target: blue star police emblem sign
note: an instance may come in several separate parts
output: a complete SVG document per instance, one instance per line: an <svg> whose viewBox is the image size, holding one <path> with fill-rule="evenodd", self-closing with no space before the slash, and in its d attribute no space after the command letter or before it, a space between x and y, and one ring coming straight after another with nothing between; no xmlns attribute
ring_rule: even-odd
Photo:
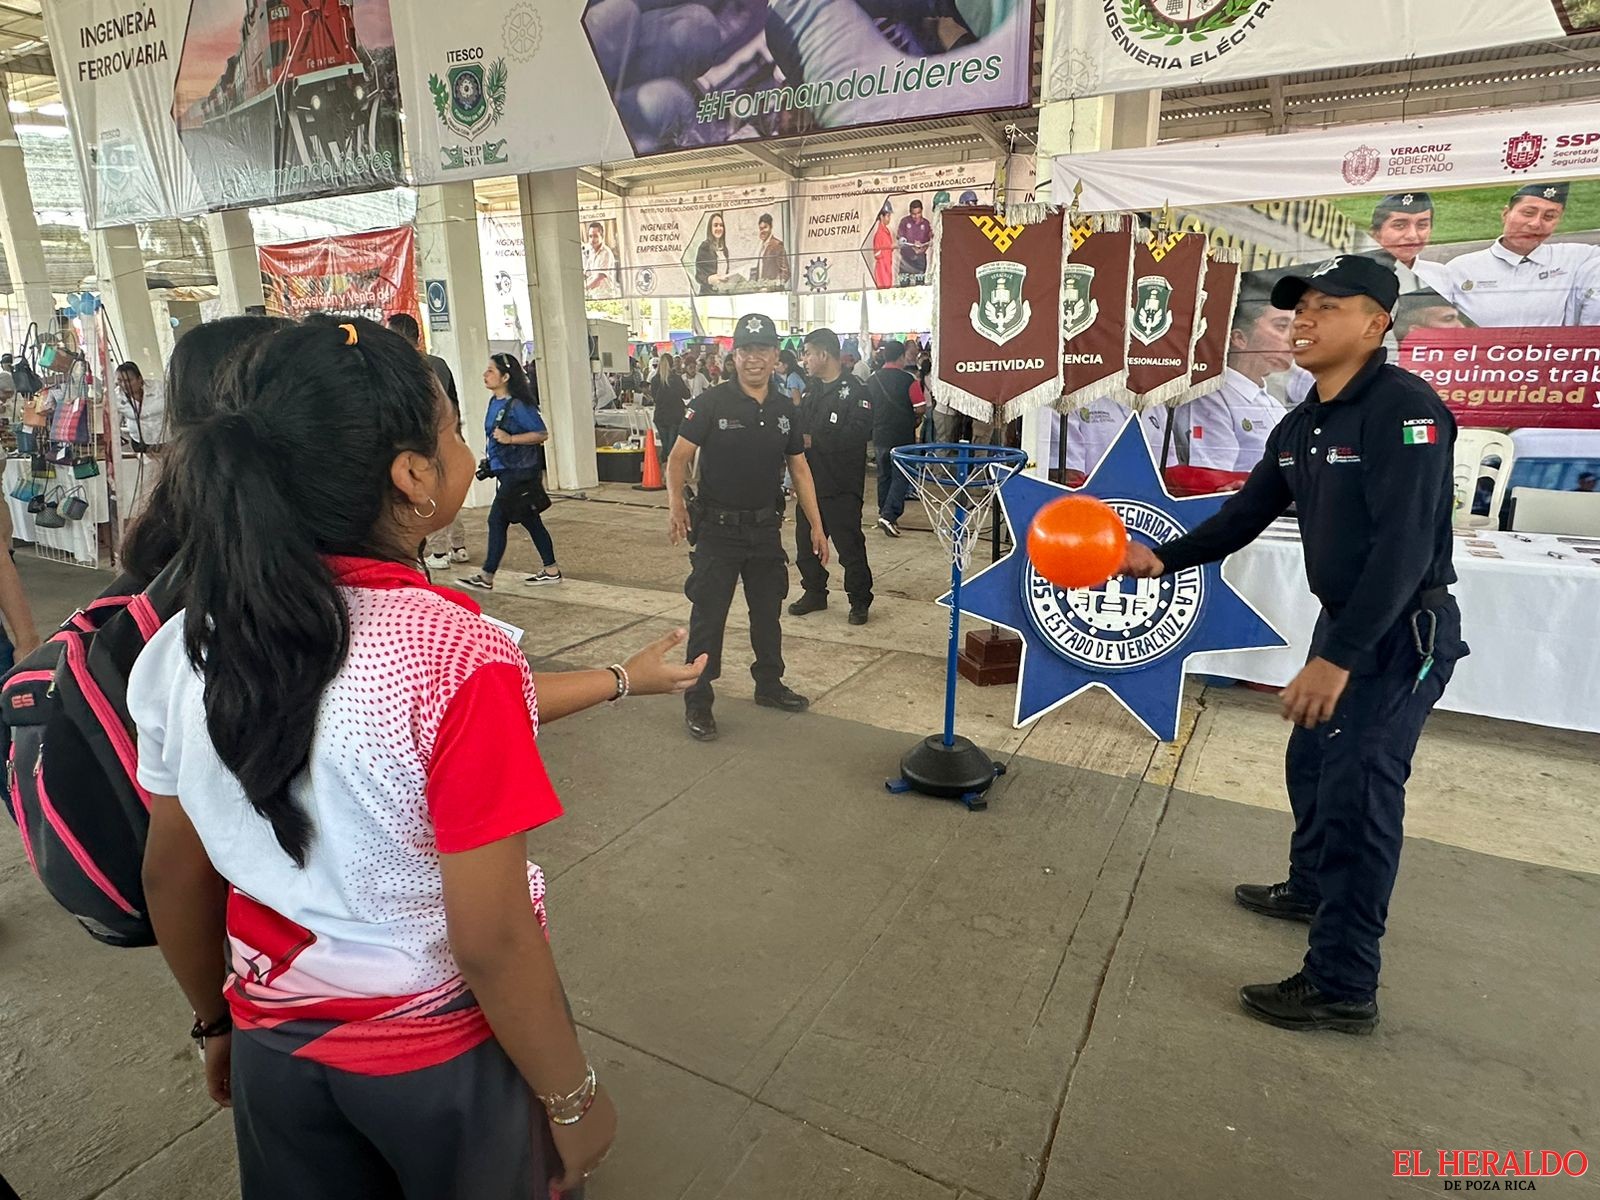
<svg viewBox="0 0 1600 1200"><path fill-rule="evenodd" d="M1177 735L1184 677L1190 656L1208 651L1279 647L1286 644L1261 615L1223 578L1219 563L1195 567L1149 581L1118 577L1095 589L1062 589L1039 576L1026 555L1026 533L1040 508L1072 491L1018 472L1001 487L999 499L1015 545L1011 553L962 584L962 610L1016 632L1024 640L1013 723L1021 728L1093 686L1106 689L1159 740L1173 741ZM1136 419L1128 419L1118 439L1081 490L1104 500L1121 516L1131 536L1153 546L1178 537L1216 512L1224 497L1173 499L1163 486Z"/></svg>

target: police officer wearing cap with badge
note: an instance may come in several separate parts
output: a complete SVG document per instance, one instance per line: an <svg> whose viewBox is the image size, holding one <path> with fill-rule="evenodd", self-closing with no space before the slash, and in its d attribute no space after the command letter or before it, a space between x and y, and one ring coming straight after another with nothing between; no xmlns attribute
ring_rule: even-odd
<svg viewBox="0 0 1600 1200"><path fill-rule="evenodd" d="M1265 916L1311 923L1303 969L1279 983L1245 986L1239 999L1250 1016L1287 1028L1367 1033L1376 1026L1379 948L1401 851L1405 786L1421 728L1467 648L1461 639L1459 610L1446 587L1457 579L1451 561L1453 418L1424 380L1387 363L1382 345L1398 295L1395 273L1370 258L1346 254L1305 274L1286 276L1273 288L1272 305L1296 312L1292 341L1297 362L1316 377L1314 390L1272 431L1264 456L1238 494L1188 535L1153 549L1131 542L1123 572L1149 578L1222 558L1244 547L1293 504L1297 511L1310 587L1322 604L1307 664L1282 694L1284 716L1296 724L1287 749L1286 778L1295 821L1287 882L1236 887L1237 903Z"/></svg>
<svg viewBox="0 0 1600 1200"><path fill-rule="evenodd" d="M687 539L693 547L685 592L692 606L686 650L688 662L708 654L706 669L685 696L687 729L698 741L716 738L712 682L719 676L726 619L736 584L742 579L749 610L756 704L792 711L805 710L809 701L783 684L780 612L789 587L788 562L781 539L783 469L787 464L799 505L812 530L812 548L822 564L828 560L827 543L795 406L772 379L779 357L780 336L771 318L754 313L737 320L734 338L735 377L705 391L688 408L667 465L671 544ZM695 454L700 455L698 490L690 500L686 483Z"/></svg>
<svg viewBox="0 0 1600 1200"><path fill-rule="evenodd" d="M1577 304L1600 248L1588 244L1548 243L1564 213L1570 185L1564 183L1534 183L1517 190L1503 211L1503 234L1486 249L1459 256L1447 264L1448 290L1439 288L1455 306L1479 326L1558 326L1579 323Z"/></svg>
<svg viewBox="0 0 1600 1200"><path fill-rule="evenodd" d="M868 622L873 582L862 525L867 450L873 436L873 411L868 389L842 368L839 336L826 327L811 331L803 340L803 358L811 379L800 407L800 422L825 532L837 548L849 604L849 624L862 625ZM813 528L803 511L796 521L797 562L805 593L788 608L791 615L801 616L827 608L828 572L813 550Z"/></svg>
<svg viewBox="0 0 1600 1200"><path fill-rule="evenodd" d="M1448 290L1447 270L1444 264L1421 260L1419 255L1430 243L1434 217L1434 205L1430 194L1424 191L1387 195L1375 206L1371 223L1371 234L1378 247L1372 256L1395 271L1402 295L1417 291L1432 290L1444 293Z"/></svg>

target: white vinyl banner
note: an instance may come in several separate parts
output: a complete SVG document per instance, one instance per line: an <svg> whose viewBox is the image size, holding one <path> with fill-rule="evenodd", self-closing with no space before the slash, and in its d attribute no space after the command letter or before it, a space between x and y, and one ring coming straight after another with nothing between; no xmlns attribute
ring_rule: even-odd
<svg viewBox="0 0 1600 1200"><path fill-rule="evenodd" d="M195 215L206 211L372 189L401 182L399 101L388 0L152 0L52 0L43 7L52 54L79 162L89 223L96 227Z"/></svg>
<svg viewBox="0 0 1600 1200"><path fill-rule="evenodd" d="M1356 126L1270 136L1247 136L1054 158L1053 195L1065 198L1082 181L1081 207L1087 211L1159 209L1170 201L1192 207L1282 198L1413 191L1507 182L1563 181L1600 174L1600 101Z"/></svg>
<svg viewBox="0 0 1600 1200"><path fill-rule="evenodd" d="M1137 90L1179 88L1220 81L1428 56L1555 38L1600 29L1600 11L1591 0L1273 0L1051 0L1054 36L1044 84L1045 101Z"/></svg>
<svg viewBox="0 0 1600 1200"><path fill-rule="evenodd" d="M991 160L941 167L913 169L802 184L799 197L799 232L795 243L797 292L878 290L927 284L933 215L949 204L992 204L996 165Z"/></svg>
<svg viewBox="0 0 1600 1200"><path fill-rule="evenodd" d="M938 5L941 19L876 20L858 0L521 0L445 4L438 0L391 0L413 173L421 184L625 160L658 153L1029 104L1033 5L1011 0Z"/></svg>

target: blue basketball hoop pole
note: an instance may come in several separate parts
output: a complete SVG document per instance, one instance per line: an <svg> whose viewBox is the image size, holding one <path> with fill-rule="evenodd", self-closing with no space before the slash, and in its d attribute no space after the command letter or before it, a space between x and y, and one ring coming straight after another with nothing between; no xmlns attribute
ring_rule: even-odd
<svg viewBox="0 0 1600 1200"><path fill-rule="evenodd" d="M924 506L936 533L951 559L950 613L943 732L923 739L902 757L900 778L888 781L890 791L914 790L933 796L961 799L971 810L986 807L984 795L997 776L1006 770L972 742L955 734L955 713L963 570L1002 482L1026 463L1026 454L1019 449L962 443L942 443L898 448L890 453L896 468L906 475Z"/></svg>

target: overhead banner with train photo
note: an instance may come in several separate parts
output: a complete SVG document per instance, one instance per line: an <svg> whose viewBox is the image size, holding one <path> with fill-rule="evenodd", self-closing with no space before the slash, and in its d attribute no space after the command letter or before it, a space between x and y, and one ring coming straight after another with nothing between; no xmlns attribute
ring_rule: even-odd
<svg viewBox="0 0 1600 1200"><path fill-rule="evenodd" d="M380 323L399 312L420 320L416 267L414 228L406 227L258 247L266 306L270 314L300 319L312 313L363 317Z"/></svg>
<svg viewBox="0 0 1600 1200"><path fill-rule="evenodd" d="M77 154L90 227L152 221L228 208L366 190L404 182L400 146L399 91L388 0L52 0L43 7L50 45Z"/></svg>
<svg viewBox="0 0 1600 1200"><path fill-rule="evenodd" d="M1278 74L1290 63L1296 71L1310 72L1365 63L1395 61L1553 39L1600 29L1600 7L1591 0L1353 0L1331 5L1319 0L1080 0L1052 4L1055 22L1052 57L1044 69L1044 100L1061 100L1135 90L1174 88Z"/></svg>
<svg viewBox="0 0 1600 1200"><path fill-rule="evenodd" d="M723 0L713 3L637 3L633 0L535 0L451 6L444 21L437 0L392 0L413 170L421 184L625 160L665 152L1029 105L1033 6L1014 0L977 4L911 4L880 14L854 0Z"/></svg>

